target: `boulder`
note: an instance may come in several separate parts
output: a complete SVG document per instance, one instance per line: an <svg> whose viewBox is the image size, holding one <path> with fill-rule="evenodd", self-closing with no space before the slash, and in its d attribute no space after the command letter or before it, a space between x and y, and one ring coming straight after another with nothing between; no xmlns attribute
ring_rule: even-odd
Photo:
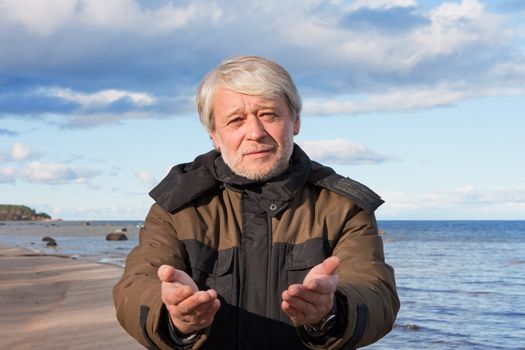
<svg viewBox="0 0 525 350"><path fill-rule="evenodd" d="M55 247L57 246L57 242L54 240L50 241L47 241L47 242L46 246L49 247Z"/></svg>
<svg viewBox="0 0 525 350"><path fill-rule="evenodd" d="M128 239L126 235L124 233L120 232L111 232L106 235L106 240L111 241L117 241L126 240Z"/></svg>
<svg viewBox="0 0 525 350"><path fill-rule="evenodd" d="M53 241L55 241L55 239L49 236L46 236L42 238L42 241L48 242Z"/></svg>

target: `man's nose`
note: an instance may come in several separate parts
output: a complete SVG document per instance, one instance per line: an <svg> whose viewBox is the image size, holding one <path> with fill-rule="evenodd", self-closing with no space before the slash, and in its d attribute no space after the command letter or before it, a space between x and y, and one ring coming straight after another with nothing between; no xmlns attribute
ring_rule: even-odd
<svg viewBox="0 0 525 350"><path fill-rule="evenodd" d="M251 140L260 140L265 137L267 133L266 132L264 125L260 119L258 117L254 116L250 116L247 120L246 127L247 125L246 136L247 138Z"/></svg>

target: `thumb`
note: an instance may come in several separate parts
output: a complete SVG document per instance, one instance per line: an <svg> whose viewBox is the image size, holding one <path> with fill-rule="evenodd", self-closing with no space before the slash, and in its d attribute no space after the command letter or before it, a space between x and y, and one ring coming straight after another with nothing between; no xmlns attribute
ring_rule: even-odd
<svg viewBox="0 0 525 350"><path fill-rule="evenodd" d="M318 287L318 282L315 280L320 280L328 278L334 286L337 284L337 277L336 270L340 263L339 257L333 256L326 259L321 263L312 268L308 273L304 279L303 284L309 288L314 289Z"/></svg>
<svg viewBox="0 0 525 350"><path fill-rule="evenodd" d="M160 266L157 273L160 280L164 282L170 282L174 281L176 273L176 269L174 267L167 265L163 265L161 266Z"/></svg>
<svg viewBox="0 0 525 350"><path fill-rule="evenodd" d="M167 265L163 265L159 267L157 274L159 278L162 282L166 282L178 284L191 287L194 293L199 290L199 289L195 282L188 274L181 270L178 270L171 266Z"/></svg>
<svg viewBox="0 0 525 350"><path fill-rule="evenodd" d="M332 256L324 260L321 266L324 271L320 272L327 275L331 275L335 273L336 270L340 263L340 259L336 256Z"/></svg>

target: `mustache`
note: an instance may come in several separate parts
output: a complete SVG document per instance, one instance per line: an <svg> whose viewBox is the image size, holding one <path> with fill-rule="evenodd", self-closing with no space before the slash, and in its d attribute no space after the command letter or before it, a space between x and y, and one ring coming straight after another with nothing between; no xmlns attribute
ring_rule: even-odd
<svg viewBox="0 0 525 350"><path fill-rule="evenodd" d="M276 144L258 144L256 145L251 145L244 148L242 150L241 154L245 155L246 154L258 152L272 151L276 148Z"/></svg>

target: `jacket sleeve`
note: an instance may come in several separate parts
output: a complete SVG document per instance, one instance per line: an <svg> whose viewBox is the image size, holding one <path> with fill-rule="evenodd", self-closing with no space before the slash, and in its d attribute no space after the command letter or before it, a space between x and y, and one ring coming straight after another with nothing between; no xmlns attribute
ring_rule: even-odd
<svg viewBox="0 0 525 350"><path fill-rule="evenodd" d="M333 254L341 259L338 269L339 281L337 294L343 301L343 311L347 324L342 338L329 347L337 350L338 348L351 349L368 345L380 339L392 329L400 304L397 293L393 268L385 263L382 240L378 233L377 223L374 214L361 209L348 220L341 235L334 248Z"/></svg>
<svg viewBox="0 0 525 350"><path fill-rule="evenodd" d="M164 264L170 265L187 272L187 255L183 244L177 239L177 235L171 223L171 216L157 204L153 204L147 216L144 225L139 234L139 244L131 251L126 260L123 276L113 289L113 296L118 320L124 329L141 344L150 349L175 349L180 348L175 345L169 336L166 310L161 298L161 283L157 275L158 268ZM196 341L192 348L198 348L207 336L205 331Z"/></svg>

